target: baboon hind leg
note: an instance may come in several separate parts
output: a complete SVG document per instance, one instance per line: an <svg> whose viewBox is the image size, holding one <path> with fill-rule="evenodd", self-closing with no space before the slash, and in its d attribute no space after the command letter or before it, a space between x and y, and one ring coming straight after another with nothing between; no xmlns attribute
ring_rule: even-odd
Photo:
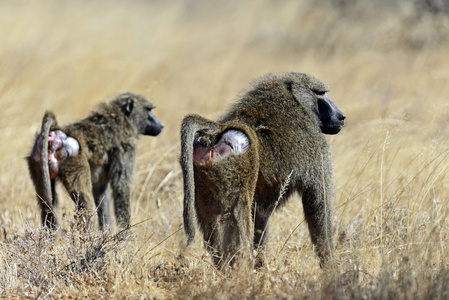
<svg viewBox="0 0 449 300"><path fill-rule="evenodd" d="M217 226L216 216L214 216L210 213L203 214L200 212L198 212L198 217L200 228L203 234L204 244L207 250L212 257L215 266L219 266L221 262L222 256L220 245L220 238Z"/></svg>
<svg viewBox="0 0 449 300"><path fill-rule="evenodd" d="M75 203L77 220L78 222L87 223L92 216L94 209L94 201L92 191L92 186L90 168L87 158L82 154L71 156L66 159L63 164L61 164L59 173L62 182L70 196Z"/></svg>
<svg viewBox="0 0 449 300"><path fill-rule="evenodd" d="M221 228L223 235L221 243L223 251L223 256L222 263L225 265L233 265L236 259L241 256L245 258L250 258L252 249L252 238L253 226L251 218L251 208L248 200L244 199L239 199L237 202L230 215L223 220Z"/></svg>

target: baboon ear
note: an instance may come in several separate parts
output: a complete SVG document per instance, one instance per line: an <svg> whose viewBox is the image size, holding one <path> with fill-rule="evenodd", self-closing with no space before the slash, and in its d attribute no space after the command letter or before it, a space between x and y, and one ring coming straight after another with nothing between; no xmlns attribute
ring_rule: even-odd
<svg viewBox="0 0 449 300"><path fill-rule="evenodd" d="M122 112L126 115L124 116L129 116L133 110L134 105L134 101L132 99L128 98L125 103L122 107Z"/></svg>
<svg viewBox="0 0 449 300"><path fill-rule="evenodd" d="M293 82L291 81L285 81L284 84L286 88L289 92L293 92L292 91Z"/></svg>

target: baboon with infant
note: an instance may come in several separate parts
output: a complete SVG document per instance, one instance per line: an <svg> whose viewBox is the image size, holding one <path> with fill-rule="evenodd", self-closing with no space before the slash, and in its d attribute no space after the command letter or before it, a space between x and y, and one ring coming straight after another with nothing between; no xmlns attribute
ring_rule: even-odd
<svg viewBox="0 0 449 300"><path fill-rule="evenodd" d="M195 214L200 226L207 249L212 254L215 264L220 267L233 263L235 255L251 256L251 249L263 246L266 240L268 221L273 211L282 206L295 191L302 196L304 213L315 250L323 267L332 259L333 250L332 223L333 174L329 147L322 134L337 134L344 125L345 116L327 96L328 87L316 78L302 73L268 74L256 80L250 90L221 118L216 123L196 115L189 115L183 120L181 128L181 162L184 184L184 227L189 245L193 242L195 234ZM263 263L260 256L256 264Z"/></svg>
<svg viewBox="0 0 449 300"><path fill-rule="evenodd" d="M161 132L163 125L154 115L152 111L154 104L143 96L131 93L125 93L119 95L109 103L102 103L86 118L78 122L62 127L58 126L54 113L47 112L43 119L41 132L37 137L30 155L27 159L31 178L35 187L38 201L41 209L41 217L43 225L54 229L57 225L57 218L58 200L55 188L56 181L60 180L75 203L79 217L85 220L85 216L93 213L95 204L101 229L111 224L110 201L108 186L110 182L113 195L115 213L118 225L122 228L128 225L130 221L130 208L131 186L133 180L138 138L139 134L155 136Z"/></svg>

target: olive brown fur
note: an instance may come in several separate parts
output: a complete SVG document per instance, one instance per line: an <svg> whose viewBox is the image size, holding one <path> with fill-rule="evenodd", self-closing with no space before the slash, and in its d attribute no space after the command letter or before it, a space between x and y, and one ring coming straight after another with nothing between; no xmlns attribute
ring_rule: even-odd
<svg viewBox="0 0 449 300"><path fill-rule="evenodd" d="M184 201L184 225L190 244L193 240L195 227L193 215L196 214L207 249L212 255L215 265L222 267L233 262L236 255L250 255L252 245L253 223L251 216L251 207L252 199L256 186L257 173L259 168L259 159L256 133L250 127L237 121L232 121L222 124L205 119L197 115L189 115L182 121L182 151L181 162L183 167L184 181L184 188L187 200L193 194L196 201ZM234 146L233 154L216 155L211 161L194 163L194 142L197 143L196 149L211 149L225 139L226 134L230 139L232 145L233 139L240 133L247 149L240 151ZM230 145L225 143L225 149Z"/></svg>
<svg viewBox="0 0 449 300"><path fill-rule="evenodd" d="M256 80L239 101L220 119L209 126L211 131L219 133L214 140L208 132L206 119L195 117L202 121L197 123L190 121L195 116L187 116L182 125L181 134L181 163L184 181L184 226L189 244L193 242L195 233L195 214L201 226L203 222L202 207L198 208L198 201L221 202L228 201L228 194L247 192L252 209L249 217L254 220L252 247L262 249L266 242L268 221L274 210L282 206L294 192L298 192L302 198L304 212L313 244L322 265L326 265L333 258L332 217L332 199L334 195L334 185L330 150L323 134L337 134L344 125L345 116L327 96L328 87L316 78L302 73L284 73L282 74L269 74ZM245 172L216 178L213 183L219 187L225 184L227 193L219 192L208 194L204 192L205 188L200 183L205 176L197 173L198 166L194 166L191 156L196 147L212 147L219 139L220 129L231 123L245 124L245 132L250 140L253 135L257 137L250 146L256 148L257 159L249 156L255 164L245 162L249 159L239 154L235 162L216 164L213 159L205 163L205 168L221 168L222 174L236 170L235 164L246 167ZM239 177L244 177L254 175L255 190L251 178L247 178L245 187L231 184L228 180ZM200 142L204 135L209 142ZM205 242L210 242L205 235Z"/></svg>
<svg viewBox="0 0 449 300"><path fill-rule="evenodd" d="M54 228L58 225L57 216L58 199L55 190L56 180L60 180L75 203L77 210L82 212L84 216L92 214L96 206L99 222L99 226L103 228L111 223L110 200L108 185L112 187L115 213L119 227L126 227L130 221L130 200L137 146L137 141L140 134L154 136L159 134L164 126L153 114L154 104L143 96L131 93L117 95L111 102L101 103L87 118L66 126L59 127L52 112L47 112L44 116L41 133L37 138L31 154L27 159L31 178L36 189L37 198L40 205L43 225ZM60 156L57 160L57 167L49 167L56 173L55 178L50 178L47 163L47 153L49 162L51 153L48 148L49 144L49 132L61 132L71 139L75 139L80 148L74 151L68 143L63 144L56 152L63 150L68 154ZM41 159L37 159L37 154L40 150Z"/></svg>

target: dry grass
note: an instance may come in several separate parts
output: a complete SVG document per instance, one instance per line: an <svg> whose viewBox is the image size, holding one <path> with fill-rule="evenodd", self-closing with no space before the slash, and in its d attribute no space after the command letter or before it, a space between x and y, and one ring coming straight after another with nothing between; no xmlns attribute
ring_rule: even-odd
<svg viewBox="0 0 449 300"><path fill-rule="evenodd" d="M328 0L310 1L192 1L129 1L125 2L51 1L30 2L4 1L0 2L0 144L0 297L45 298L197 298L201 299L256 298L407 298L447 299L449 291L448 208L449 68L448 19L446 14L418 10L408 1L380 1L380 7L373 7L369 1L341 1L339 6ZM199 240L186 250L182 228L182 181L178 162L180 121L185 114L194 112L213 118L230 105L255 77L271 72L298 71L311 73L332 86L331 97L348 116L347 126L340 135L327 137L333 149L337 196L335 202L336 270L322 271L312 250L299 199L295 197L274 215L271 224L266 268L257 271L245 268L221 273L213 267ZM85 115L97 103L125 90L141 93L154 99L158 106L154 113L167 125L158 138L141 137L132 210L134 227L122 233L88 231L71 226L73 207L66 195L63 199L64 226L53 235L41 229L37 204L24 159L46 108L55 111L61 124Z"/></svg>

